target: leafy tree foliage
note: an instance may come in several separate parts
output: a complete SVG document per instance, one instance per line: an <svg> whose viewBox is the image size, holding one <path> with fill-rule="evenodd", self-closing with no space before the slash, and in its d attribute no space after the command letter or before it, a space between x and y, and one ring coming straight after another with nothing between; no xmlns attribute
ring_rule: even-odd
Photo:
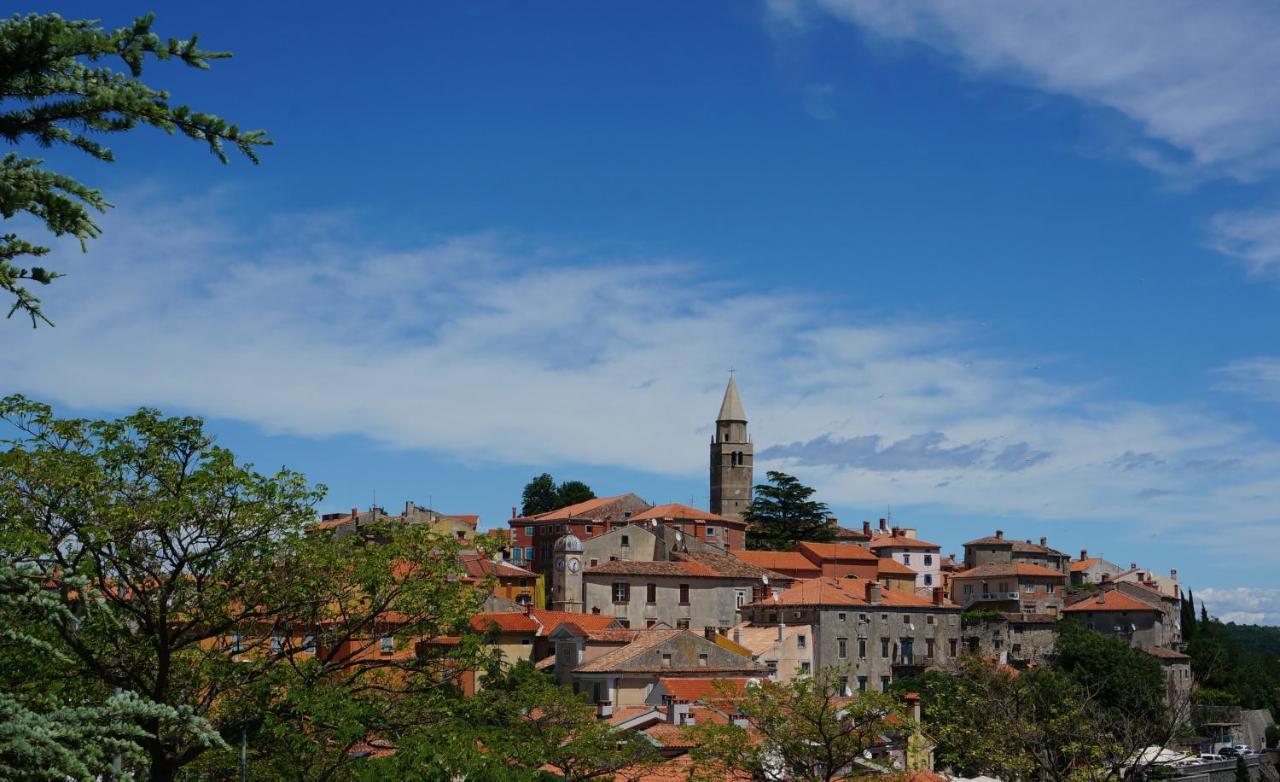
<svg viewBox="0 0 1280 782"><path fill-rule="evenodd" d="M320 492L294 472L261 475L212 443L198 418L166 418L149 409L115 421L58 419L48 407L17 396L0 401L0 419L17 433L0 457L0 547L6 564L29 571L68 612L41 626L33 617L18 626L21 632L46 639L53 649L47 674L99 698L116 688L136 694L137 702L165 707L138 716L131 740L142 750L133 770L154 782L165 782L196 761L216 763L206 755L220 744L216 736L192 726L206 723L230 738L260 726L281 758L293 751L297 768L322 769L307 778L333 778L352 758L347 750L376 730L392 734L403 725L405 701L440 696L453 667L474 665L455 649L415 655L414 641L454 633L479 606L483 595L457 577L457 542L421 526L400 525L379 536L386 545L366 545L362 539L305 534ZM0 671L0 693L21 693L23 669ZM298 759L305 747L314 757Z"/></svg>
<svg viewBox="0 0 1280 782"><path fill-rule="evenodd" d="M1166 716L1164 672L1160 663L1151 655L1133 648L1123 640L1093 632L1073 620L1060 623L1056 651L1056 665L1070 676L1084 691L1089 693L1100 708L1128 714L1150 722L1154 726L1160 724Z"/></svg>
<svg viewBox="0 0 1280 782"><path fill-rule="evenodd" d="M576 480L564 482L558 485L550 474L544 472L527 483L522 493L521 515L529 516L550 511L595 498L595 494L587 484Z"/></svg>
<svg viewBox="0 0 1280 782"><path fill-rule="evenodd" d="M42 147L69 146L107 163L114 159L112 152L94 136L130 131L141 123L205 143L224 164L228 145L257 163L257 148L272 143L261 130L245 131L221 118L170 102L169 94L145 84L140 78L148 56L157 60L176 59L191 67L208 70L210 61L229 57L230 53L204 51L198 47L196 36L184 40L162 39L151 30L153 15L141 16L130 26L109 32L86 20L65 20L55 14L29 15L0 20L0 67L0 137L13 146L29 141ZM83 247L101 232L91 215L111 207L101 193L69 176L45 169L41 160L11 152L0 158L0 214L6 220L23 213L35 218L53 235L77 237ZM44 257L50 249L8 232L0 237L0 290L15 297L9 315L23 311L33 323L49 322L29 285L47 285L60 274L37 265L28 266L20 259ZM106 58L119 58L127 68L126 74L99 63Z"/></svg>
<svg viewBox="0 0 1280 782"><path fill-rule="evenodd" d="M1267 708L1280 715L1280 628L1224 623L1208 617L1206 613L1187 642L1186 651L1192 658L1192 669L1196 679L1204 689L1228 694L1234 704L1247 708Z"/></svg>
<svg viewBox="0 0 1280 782"><path fill-rule="evenodd" d="M794 477L778 471L768 471L767 476L769 483L754 486L754 500L742 516L748 522L747 545L749 549L790 550L799 541L827 542L835 539L836 529L827 522L828 508L826 504L811 499L816 490L802 484Z"/></svg>
<svg viewBox="0 0 1280 782"><path fill-rule="evenodd" d="M725 688L721 695L745 720L749 728L733 724L699 723L688 730L698 746L693 753L701 779L725 779L726 771L744 773L752 779L787 779L802 782L827 782L872 773L863 763L864 753L878 745L883 735L911 730L895 699L885 693L861 692L852 697L843 696L838 670L827 668L810 677L799 677L787 682L766 681L748 687L741 696Z"/></svg>

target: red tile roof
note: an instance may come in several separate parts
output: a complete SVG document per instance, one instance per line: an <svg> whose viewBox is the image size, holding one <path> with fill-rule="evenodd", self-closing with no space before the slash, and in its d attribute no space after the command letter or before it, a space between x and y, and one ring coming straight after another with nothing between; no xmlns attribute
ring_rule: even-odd
<svg viewBox="0 0 1280 782"><path fill-rule="evenodd" d="M1109 591L1086 599L1065 607L1064 612L1147 612L1160 613L1159 609L1119 591Z"/></svg>
<svg viewBox="0 0 1280 782"><path fill-rule="evenodd" d="M763 577L780 577L776 574L731 555L711 552L674 553L676 559L669 561L651 561L611 560L587 567L584 572L602 574L672 576L691 578L740 578L759 579Z"/></svg>
<svg viewBox="0 0 1280 782"><path fill-rule="evenodd" d="M613 650L602 655L579 666L576 670L584 672L607 672L658 646L662 643L682 633L689 632L685 630L646 630L631 643L619 649Z"/></svg>
<svg viewBox="0 0 1280 782"><path fill-rule="evenodd" d="M904 548L931 549L940 550L940 545L904 535L874 535L866 547L874 551L880 548Z"/></svg>
<svg viewBox="0 0 1280 782"><path fill-rule="evenodd" d="M864 547L854 544L843 544L802 542L797 545L797 550L812 560L840 562L874 562L878 559L876 555Z"/></svg>
<svg viewBox="0 0 1280 782"><path fill-rule="evenodd" d="M742 561L760 568L781 572L786 571L810 573L815 577L821 573L820 568L799 552L793 551L775 551L737 550L732 554Z"/></svg>
<svg viewBox="0 0 1280 782"><path fill-rule="evenodd" d="M526 517L519 517L513 521L519 522L528 521L568 520L599 509L634 495L630 493L606 497L596 498L553 510Z"/></svg>
<svg viewBox="0 0 1280 782"><path fill-rule="evenodd" d="M536 634L540 627L539 623L522 612L515 613L509 612L501 613L480 613L471 617L470 624L477 632L486 632L491 629L495 629L501 632L527 632Z"/></svg>
<svg viewBox="0 0 1280 782"><path fill-rule="evenodd" d="M616 619L611 616L595 614L576 613L539 609L534 609L529 611L530 616L537 620L542 626L540 636L548 635L565 622L571 622L588 633L601 631L619 626Z"/></svg>
<svg viewBox="0 0 1280 782"><path fill-rule="evenodd" d="M881 557L877 564L879 573L884 574L907 575L915 576L918 573L914 569L895 560L887 557Z"/></svg>
<svg viewBox="0 0 1280 782"><path fill-rule="evenodd" d="M723 700L726 696L723 688L728 687L729 697L739 696L744 693L751 679L744 677L720 678L709 677L705 678L690 678L660 677L658 682L675 701L687 703L716 701Z"/></svg>
<svg viewBox="0 0 1280 782"><path fill-rule="evenodd" d="M721 522L737 526L745 526L745 522L741 520L713 514L690 506L677 503L666 503L635 514L631 517L631 521L660 520L688 520Z"/></svg>
<svg viewBox="0 0 1280 782"><path fill-rule="evenodd" d="M996 577L1019 577L1066 578L1062 572L1037 565L1021 563L1001 563L978 566L955 574L951 578L956 579Z"/></svg>
<svg viewBox="0 0 1280 782"><path fill-rule="evenodd" d="M850 606L883 608L956 608L955 604L945 600L941 605L935 605L932 600L903 590L881 588L881 601L872 605L866 598L867 586L874 583L863 579L849 578L839 579L825 577L801 581L789 589L754 604L760 606L778 605L795 606Z"/></svg>
<svg viewBox="0 0 1280 782"><path fill-rule="evenodd" d="M1083 560L1074 560L1069 563L1069 572L1081 572L1103 561L1099 558L1095 557L1091 557Z"/></svg>

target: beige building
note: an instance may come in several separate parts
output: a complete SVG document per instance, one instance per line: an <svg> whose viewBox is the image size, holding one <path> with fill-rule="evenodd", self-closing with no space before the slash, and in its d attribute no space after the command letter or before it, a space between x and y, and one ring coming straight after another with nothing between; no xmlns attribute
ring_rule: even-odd
<svg viewBox="0 0 1280 782"><path fill-rule="evenodd" d="M1041 565L1010 562L1000 562L980 565L951 575L951 600L966 610L980 610L1024 614L1046 614L1056 616L1065 602L1065 574L1059 570L1047 568Z"/></svg>
<svg viewBox="0 0 1280 782"><path fill-rule="evenodd" d="M749 622L743 622L730 629L729 637L733 642L749 651L753 660L764 665L770 678L783 683L797 676L813 673L814 628L809 625L788 625L784 624L757 626Z"/></svg>
<svg viewBox="0 0 1280 782"><path fill-rule="evenodd" d="M965 553L964 562L965 567L970 569L990 564L1031 564L1059 571L1064 575L1068 573L1069 555L1048 546L1046 537L1041 537L1038 544L1028 540L1022 541L1006 538L1002 530L997 530L994 535L970 541L964 544Z"/></svg>
<svg viewBox="0 0 1280 782"><path fill-rule="evenodd" d="M1081 549L1080 558L1069 563L1069 569L1070 585L1077 586L1100 583L1113 578L1123 572L1123 568L1099 557L1090 557L1087 549Z"/></svg>

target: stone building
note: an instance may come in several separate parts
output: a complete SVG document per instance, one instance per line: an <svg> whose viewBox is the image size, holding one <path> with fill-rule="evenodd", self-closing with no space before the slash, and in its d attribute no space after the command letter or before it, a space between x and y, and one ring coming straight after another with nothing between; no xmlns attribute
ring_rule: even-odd
<svg viewBox="0 0 1280 782"><path fill-rule="evenodd" d="M1083 623L1092 631L1125 639L1132 645L1139 648L1160 647L1165 639L1165 632L1162 611L1158 608L1118 590L1103 590L1092 596L1074 603L1063 609L1063 616Z"/></svg>
<svg viewBox="0 0 1280 782"><path fill-rule="evenodd" d="M715 432L710 447L710 511L713 515L739 519L752 501L753 481L753 445L747 431L747 420L735 381L732 375L727 385L715 426Z"/></svg>
<svg viewBox="0 0 1280 782"><path fill-rule="evenodd" d="M634 515L631 521L636 524L655 522L664 527L681 531L684 537L724 551L745 550L746 523L737 517L722 516L677 503L668 503L651 508Z"/></svg>
<svg viewBox="0 0 1280 782"><path fill-rule="evenodd" d="M968 652L986 657L997 657L1012 665L1044 664L1050 659L1055 649L1057 634L1056 629L1057 617L1047 614L1011 613L997 613L965 622L963 630L963 646Z"/></svg>
<svg viewBox="0 0 1280 782"><path fill-rule="evenodd" d="M1189 718L1190 698L1193 687L1193 678L1191 668L1191 658L1184 653L1159 646L1143 649L1160 661L1165 676L1165 701L1174 717L1180 720Z"/></svg>
<svg viewBox="0 0 1280 782"><path fill-rule="evenodd" d="M931 594L933 588L942 586L941 569L941 547L936 544L921 540L913 536L908 536L904 530L895 526L888 534L875 535L867 545L868 549L880 558L889 558L911 569L917 574L916 587L922 594Z"/></svg>
<svg viewBox="0 0 1280 782"><path fill-rule="evenodd" d="M887 690L896 675L914 674L957 658L960 653L960 608L946 599L939 587L929 599L906 591L886 590L878 582L854 578L822 578L799 582L790 589L744 607L743 615L754 626L811 625L814 633L813 669L838 668L847 690Z"/></svg>
<svg viewBox="0 0 1280 782"><path fill-rule="evenodd" d="M1066 576L1061 571L1036 564L1026 564L1008 561L980 565L951 575L951 599L965 610L982 610L1004 613L1046 614L1056 616L1064 604Z"/></svg>
<svg viewBox="0 0 1280 782"><path fill-rule="evenodd" d="M349 513L334 513L324 514L319 522L309 529L316 531L327 531L337 539L359 533L372 526L388 522L430 526L435 531L453 538L470 541L475 537L479 519L478 515L449 515L418 506L412 501L407 501L403 513L395 516L389 515L382 507L374 507L364 512L353 507Z"/></svg>
<svg viewBox="0 0 1280 782"><path fill-rule="evenodd" d="M790 625L780 622L775 625L758 626L748 622L743 622L730 629L729 637L733 642L748 650L754 660L764 665L770 678L784 683L798 676L807 675L813 672L813 651L816 646L814 628L809 625Z"/></svg>
<svg viewBox="0 0 1280 782"><path fill-rule="evenodd" d="M1110 579L1123 572L1123 568L1099 557L1090 557L1087 549L1081 549L1080 558L1069 563L1070 585L1077 586L1099 583Z"/></svg>
<svg viewBox="0 0 1280 782"><path fill-rule="evenodd" d="M629 523L632 516L653 507L632 492L608 497L596 498L555 510L526 517L515 516L509 521L511 560L517 564L549 577L554 543L566 534L571 534L583 541Z"/></svg>
<svg viewBox="0 0 1280 782"><path fill-rule="evenodd" d="M1047 538L1041 537L1038 545L1030 540L1020 541L1006 538L1002 530L997 530L994 535L970 541L964 544L965 553L964 562L965 567L970 569L984 565L1014 563L1038 565L1067 574L1070 556L1047 545Z"/></svg>

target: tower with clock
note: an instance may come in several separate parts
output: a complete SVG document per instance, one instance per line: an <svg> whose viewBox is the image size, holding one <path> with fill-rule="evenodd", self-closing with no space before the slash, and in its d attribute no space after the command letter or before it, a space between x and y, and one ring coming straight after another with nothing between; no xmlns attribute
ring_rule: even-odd
<svg viewBox="0 0 1280 782"><path fill-rule="evenodd" d="M552 606L554 610L575 613L580 613L584 611L582 570L584 546L581 540L572 534L567 534L555 542L553 555L552 592Z"/></svg>

